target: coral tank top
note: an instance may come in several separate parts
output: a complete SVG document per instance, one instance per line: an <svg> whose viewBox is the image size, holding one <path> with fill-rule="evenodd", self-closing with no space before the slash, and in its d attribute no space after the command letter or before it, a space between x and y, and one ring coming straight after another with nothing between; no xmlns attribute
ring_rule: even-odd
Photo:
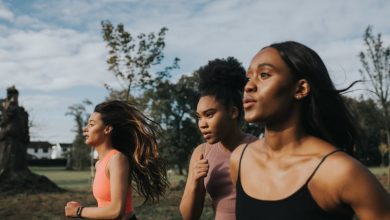
<svg viewBox="0 0 390 220"><path fill-rule="evenodd" d="M93 184L93 194L98 203L98 207L105 207L109 205L111 201L110 185L110 181L105 171L107 164L112 157L116 154L121 152L114 149L110 151L103 158L96 163L96 173ZM132 189L130 183L127 191L126 206L125 210L126 214L132 212L133 210L132 199Z"/></svg>

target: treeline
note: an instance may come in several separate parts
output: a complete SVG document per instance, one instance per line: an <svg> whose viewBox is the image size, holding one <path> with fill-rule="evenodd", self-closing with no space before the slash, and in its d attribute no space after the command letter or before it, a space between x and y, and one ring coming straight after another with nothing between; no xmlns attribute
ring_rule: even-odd
<svg viewBox="0 0 390 220"><path fill-rule="evenodd" d="M120 81L121 88L114 88L110 85L104 84L108 92L107 100L117 99L127 101L135 105L161 126L159 141L160 153L171 168L176 168L181 174L185 169L192 151L202 140L197 127L197 120L195 115L198 98L198 76L196 70L190 75L182 75L177 82L173 82L171 75L172 71L179 69L180 58L174 58L171 65L162 67L162 62L164 58L165 38L168 29L164 27L157 33L141 34L134 36L126 30L123 24L114 25L108 21L103 21L101 25L102 29L102 35L108 49L108 55L107 62L109 71ZM362 141L355 149L355 156L365 164L374 166L388 164L389 160L387 142L389 137L388 132L389 119L386 115L388 100L382 106L374 94L373 98L362 98L357 99L345 97L346 102L361 128ZM82 140L82 128L88 117L85 106L91 104L90 101L70 106L67 114L73 116L77 125L75 130L77 134L74 143L72 160L76 167L82 168L90 164L87 147ZM260 125L253 125L243 124L244 130L258 136L262 130ZM370 57L363 55L367 54L363 52L360 57L364 67L370 65ZM369 39L379 40L373 36L369 26L364 36L365 43ZM365 73L365 67L361 71L362 76L372 74L378 75L378 72L372 72L372 68L368 67L369 74ZM371 46L375 51L379 44L374 40L374 45L368 45L368 52L372 55ZM383 62L374 57L373 61L376 66L375 62ZM390 72L387 72L387 79L389 79ZM390 57L386 53L381 55Z"/></svg>
<svg viewBox="0 0 390 220"><path fill-rule="evenodd" d="M373 99L365 99L362 97L356 99L349 97L344 96L344 100L345 100L353 116L356 120L356 122L360 128L361 143L355 147L355 157L359 159L362 163L368 166L383 166L389 164L388 148L386 145L386 140L385 123L384 123L387 119L384 118L382 111L374 101Z"/></svg>

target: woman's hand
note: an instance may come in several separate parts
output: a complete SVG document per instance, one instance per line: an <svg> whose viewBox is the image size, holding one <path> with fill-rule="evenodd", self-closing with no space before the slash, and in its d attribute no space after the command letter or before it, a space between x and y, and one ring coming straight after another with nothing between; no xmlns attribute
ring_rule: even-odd
<svg viewBox="0 0 390 220"><path fill-rule="evenodd" d="M208 160L203 158L205 157L201 153L198 159L195 163L193 171L194 171L193 175L193 179L196 183L197 182L201 180L205 177L207 176L209 168Z"/></svg>
<svg viewBox="0 0 390 220"><path fill-rule="evenodd" d="M78 217L76 216L77 208L81 206L81 204L79 202L71 201L67 203L65 207L65 216L68 217Z"/></svg>

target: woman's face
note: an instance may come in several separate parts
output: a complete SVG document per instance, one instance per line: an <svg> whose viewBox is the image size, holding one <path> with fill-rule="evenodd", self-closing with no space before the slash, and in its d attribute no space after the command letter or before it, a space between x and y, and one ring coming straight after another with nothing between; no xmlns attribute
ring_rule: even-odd
<svg viewBox="0 0 390 220"><path fill-rule="evenodd" d="M96 112L95 112L91 114L91 115L86 126L83 130L83 134L85 138L85 143L92 146L97 146L102 143L109 137L107 134L107 127L103 122L101 118L101 114Z"/></svg>
<svg viewBox="0 0 390 220"><path fill-rule="evenodd" d="M289 115L293 107L294 99L296 88L293 77L285 63L280 56L278 51L273 48L265 48L255 55L255 56L252 60L247 73L249 80L246 85L244 91L244 101L245 120L249 122L273 123Z"/></svg>
<svg viewBox="0 0 390 220"><path fill-rule="evenodd" d="M198 127L207 143L212 144L216 143L222 140L226 135L230 129L233 124L234 118L233 113L230 111L212 96L204 96L200 98L197 107Z"/></svg>

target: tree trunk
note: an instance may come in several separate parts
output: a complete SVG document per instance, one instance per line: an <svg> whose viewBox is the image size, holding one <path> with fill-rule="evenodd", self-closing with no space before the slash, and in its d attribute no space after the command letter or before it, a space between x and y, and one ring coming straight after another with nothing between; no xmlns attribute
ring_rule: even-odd
<svg viewBox="0 0 390 220"><path fill-rule="evenodd" d="M71 154L72 148L68 148L68 149L66 153L67 160L66 164L66 168L64 169L69 170L73 170L72 161L72 152Z"/></svg>
<svg viewBox="0 0 390 220"><path fill-rule="evenodd" d="M178 167L179 171L179 175L184 175L183 168L183 167L179 162Z"/></svg>
<svg viewBox="0 0 390 220"><path fill-rule="evenodd" d="M2 120L0 124L0 152L4 153L0 158L1 159L0 163L2 167L0 167L0 193L3 194L25 192L56 191L63 191L47 178L33 173L28 169L27 162L27 146L29 143L29 137L28 114L23 107L19 107L17 102L18 92L14 87L7 90L7 99L1 104L5 107L1 109L2 116Z"/></svg>
<svg viewBox="0 0 390 220"><path fill-rule="evenodd" d="M3 172L0 176L0 194L11 194L25 192L57 192L64 191L46 177L35 174L30 171L27 166L26 154L27 150L27 145L18 141L19 140L13 140L7 137L6 140L2 140L0 144L1 148L9 148L10 152L8 156L8 161Z"/></svg>
<svg viewBox="0 0 390 220"><path fill-rule="evenodd" d="M386 131L387 146L388 152L388 174L387 185L390 190L390 132L388 128Z"/></svg>

